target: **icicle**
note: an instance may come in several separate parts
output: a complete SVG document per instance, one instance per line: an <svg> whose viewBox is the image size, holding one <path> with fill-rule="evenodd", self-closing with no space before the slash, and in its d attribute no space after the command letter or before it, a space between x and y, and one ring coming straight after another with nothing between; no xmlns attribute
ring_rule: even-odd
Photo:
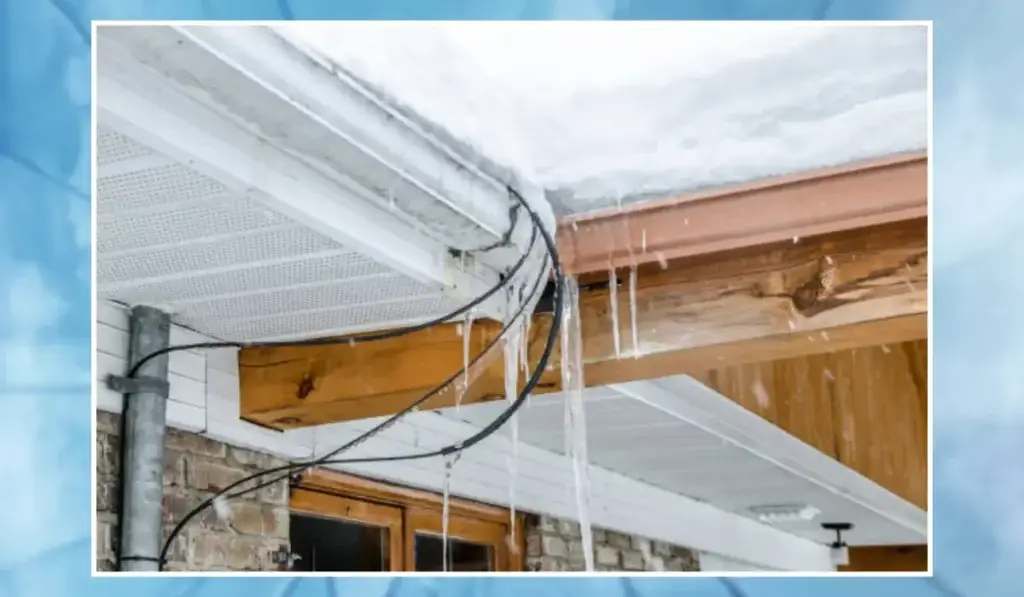
<svg viewBox="0 0 1024 597"><path fill-rule="evenodd" d="M449 566L449 542L448 537L450 502L450 486L453 467L460 457L461 452L456 452L445 456L444 463L445 467L443 485L442 524L442 571L447 573Z"/></svg>
<svg viewBox="0 0 1024 597"><path fill-rule="evenodd" d="M760 409L765 409L769 407L771 403L771 398L764 386L760 380L755 380L751 387L751 389L755 396Z"/></svg>
<svg viewBox="0 0 1024 597"><path fill-rule="evenodd" d="M609 269L609 294L611 321L613 336L614 351L617 358L620 358L621 354L618 311L617 290L617 277L614 269Z"/></svg>
<svg viewBox="0 0 1024 597"><path fill-rule="evenodd" d="M518 330L513 326L504 348L505 366L505 396L509 406L516 401L518 394L518 380L519 366L518 362L520 339ZM518 413L513 413L509 422L510 436L512 451L509 467L509 498L510 520L510 547L515 546L515 532L516 508L515 504L516 484L518 465L519 429Z"/></svg>
<svg viewBox="0 0 1024 597"><path fill-rule="evenodd" d="M629 295L630 313L633 354L633 358L639 358L640 354L639 336L637 322L637 299L636 295L637 277L637 268L634 264L630 269L629 288Z"/></svg>
<svg viewBox="0 0 1024 597"><path fill-rule="evenodd" d="M522 332L520 336L520 362L524 378L528 380L530 375L529 352L530 326L530 317L524 317L522 321Z"/></svg>
<svg viewBox="0 0 1024 597"><path fill-rule="evenodd" d="M462 400L464 395L468 390L470 382L469 372L471 333L473 322L473 311L471 308L465 315L465 319L463 325L463 371L464 369L462 384L457 388L455 406L456 413L459 413Z"/></svg>
<svg viewBox="0 0 1024 597"><path fill-rule="evenodd" d="M660 266L662 270L666 270L668 267L668 262L666 257L664 253L659 251L655 254Z"/></svg>
<svg viewBox="0 0 1024 597"><path fill-rule="evenodd" d="M586 446L586 428L583 404L583 388L582 345L579 303L579 289L575 279L566 277L561 340L562 348L562 380L566 403L565 433L567 438L567 456L571 459L575 483L577 504L586 569L589 573L594 570L593 540L589 508L590 496L588 462Z"/></svg>

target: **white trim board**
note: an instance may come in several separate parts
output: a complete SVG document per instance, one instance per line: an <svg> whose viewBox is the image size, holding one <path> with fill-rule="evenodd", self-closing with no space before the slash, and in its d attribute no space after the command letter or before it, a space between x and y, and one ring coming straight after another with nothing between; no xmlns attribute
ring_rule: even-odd
<svg viewBox="0 0 1024 597"><path fill-rule="evenodd" d="M634 382L609 386L619 392L711 433L835 494L840 495L919 535L923 541L927 539L927 512L889 491L876 483L688 376L675 376L654 381Z"/></svg>
<svg viewBox="0 0 1024 597"><path fill-rule="evenodd" d="M596 466L590 467L592 525L611 530L639 535L703 551L710 551L773 569L811 572L832 570L827 547ZM236 350L219 349L173 359L172 375L172 398L168 404L168 425L229 444L257 450L290 460L327 452L375 423L370 420L277 433L246 423L238 418L239 393ZM577 519L577 509L573 492L571 464L560 454L520 443L515 505L520 510L561 518ZM453 470L451 488L454 495L505 506L509 505L509 462L513 448L506 434L498 433L466 452ZM479 428L426 411L403 421L349 453L350 457L413 453L452 443L475 433ZM440 492L443 488L443 462L438 458L413 461L349 465L339 469L374 478ZM102 380L106 373L123 373L128 362L109 357L101 361L113 371L98 367L97 409L119 413L122 397L105 389ZM98 324L126 334L128 314L123 307L103 301L98 306ZM204 389L199 405L178 401L177 384ZM200 359L205 365L205 380L197 385L182 380L186 371L198 375ZM197 334L174 326L175 343L196 340ZM108 338L99 351L112 344Z"/></svg>

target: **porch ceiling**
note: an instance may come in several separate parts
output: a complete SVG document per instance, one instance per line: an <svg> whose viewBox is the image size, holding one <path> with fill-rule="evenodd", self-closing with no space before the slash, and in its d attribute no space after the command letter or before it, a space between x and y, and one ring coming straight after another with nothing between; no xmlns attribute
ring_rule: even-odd
<svg viewBox="0 0 1024 597"><path fill-rule="evenodd" d="M588 460L596 465L712 505L723 510L757 520L753 507L779 505L806 505L821 511L813 520L774 523L777 528L824 544L835 537L821 528L821 522L851 522L855 526L845 539L852 545L920 544L925 542L926 513L809 446L793 439L781 430L746 410L731 408L728 400L684 375L636 385L623 392L621 386L587 389L584 393ZM540 396L519 411L520 441L564 455L563 400ZM505 403L491 402L442 410L443 416L483 427L505 409ZM711 400L719 400L726 409L718 409Z"/></svg>

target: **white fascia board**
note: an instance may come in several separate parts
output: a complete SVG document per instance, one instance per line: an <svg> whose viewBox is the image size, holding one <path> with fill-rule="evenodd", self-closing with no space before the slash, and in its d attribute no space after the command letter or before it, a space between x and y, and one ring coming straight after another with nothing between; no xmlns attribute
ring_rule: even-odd
<svg viewBox="0 0 1024 597"><path fill-rule="evenodd" d="M98 35L97 109L100 122L209 177L237 192L246 193L294 221L421 283L444 289L456 298L465 299L478 295L497 282L497 275L490 269L479 267L465 269L452 257L444 243L410 227L377 206L364 188L330 177L296 158L289 150L208 105L174 79L137 60L131 50L110 39L104 40L104 29ZM483 311L500 313L500 304L496 300Z"/></svg>
<svg viewBox="0 0 1024 597"><path fill-rule="evenodd" d="M332 143L345 146L386 167L391 175L404 181L380 200L394 203L397 209L422 221L434 221L448 225L434 227L450 247L469 250L493 244L502 239L510 227L509 211L512 205L503 183L484 173L471 162L440 142L343 71L314 59L267 27L218 25L174 27L178 33L285 101L296 110L317 121L332 137Z"/></svg>
<svg viewBox="0 0 1024 597"><path fill-rule="evenodd" d="M638 400L715 435L835 494L840 495L917 534L924 540L927 536L927 512L896 495L864 476L688 376L674 376L654 381L633 382L608 386L622 394Z"/></svg>

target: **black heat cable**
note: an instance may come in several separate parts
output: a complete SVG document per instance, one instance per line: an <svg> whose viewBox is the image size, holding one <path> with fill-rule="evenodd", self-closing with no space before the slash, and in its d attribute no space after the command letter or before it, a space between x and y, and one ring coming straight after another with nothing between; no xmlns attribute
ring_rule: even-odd
<svg viewBox="0 0 1024 597"><path fill-rule="evenodd" d="M288 471L284 476L226 496L232 498L247 494L291 476L293 472L327 464L345 464L422 459L453 454L473 446L494 433L520 408L539 381L554 349L563 316L564 288L564 277L554 239L544 227L539 216L518 192L508 186L509 195L524 208L533 222L533 227L529 247L500 283L458 310L426 323L391 331L354 337L317 338L308 340L254 343L220 342L198 343L165 348L140 359L129 372L129 376L134 376L145 362L160 355L180 350L237 347L306 346L332 344L344 341L367 342L399 337L449 321L482 303L511 281L532 251L539 230L549 254L530 294L531 300L539 289L550 260L554 281L554 299L552 324L542 353L537 365L517 399L493 421L477 433L461 442L428 452L396 456L349 459L332 459L336 455L355 446L383 430L452 383L465 369L460 370L440 386L404 409L341 447L312 461L291 464L257 473L225 487L195 508L176 525L166 540L158 563L162 569L173 541L189 521L237 486L269 474ZM500 333L472 362L477 362L501 339L523 312L528 301L523 301L519 310Z"/></svg>
<svg viewBox="0 0 1024 597"><path fill-rule="evenodd" d="M219 490L198 505L177 523L165 541L160 560L162 566L173 541L193 518L210 506L219 498L234 499L288 479L318 465L417 459L445 455L442 450L421 454L336 460L334 456L351 449L383 431L455 382L467 370L463 368L453 374L434 389L380 423L329 453L309 461L292 463L256 472L240 479ZM490 341L466 366L470 368L490 352L511 328L524 311L527 303L523 303L516 314L497 336ZM281 475L247 488L231 493L227 493L244 484L264 476L281 473ZM536 295L545 276L543 268L530 293L531 298ZM466 448L465 441L452 446Z"/></svg>
<svg viewBox="0 0 1024 597"><path fill-rule="evenodd" d="M135 377L142 366L154 358L174 352L185 350L199 350L229 348L263 348L330 345L345 342L356 344L391 339L407 335L446 323L482 304L505 286L524 264L534 245L536 234L536 227L532 233L529 247L503 278L497 284L481 295L454 311L423 323L387 331L358 335L321 337L301 340L293 340L249 342L215 341L176 345L157 350L139 359L128 372L127 377Z"/></svg>
<svg viewBox="0 0 1024 597"><path fill-rule="evenodd" d="M429 328L449 321L469 311L490 298L509 283L521 269L535 246L538 227L534 225L527 248L517 261L495 286L465 305L454 311L424 323L388 331L358 336L343 336L325 337L303 340L268 342L234 342L222 341L193 343L166 347L148 354L135 363L129 370L127 377L135 377L142 366L154 358L177 351L228 348L257 348L324 345L348 342L352 344L396 338ZM160 569L166 561L166 555L173 540L187 523L213 503L215 498L220 497L222 493L217 493L188 513L178 524L165 542L159 560ZM246 494L277 482L275 480L226 497L231 498ZM395 421L385 421L380 431ZM441 391L443 386L428 395L432 396ZM336 455L339 451L334 451L324 457ZM224 489L238 487L237 483ZM315 461L308 466L315 466L319 462ZM347 445L341 449L347 449L352 446ZM405 416L403 411L397 416ZM251 482L252 477L244 479ZM456 375L464 371L460 370Z"/></svg>

